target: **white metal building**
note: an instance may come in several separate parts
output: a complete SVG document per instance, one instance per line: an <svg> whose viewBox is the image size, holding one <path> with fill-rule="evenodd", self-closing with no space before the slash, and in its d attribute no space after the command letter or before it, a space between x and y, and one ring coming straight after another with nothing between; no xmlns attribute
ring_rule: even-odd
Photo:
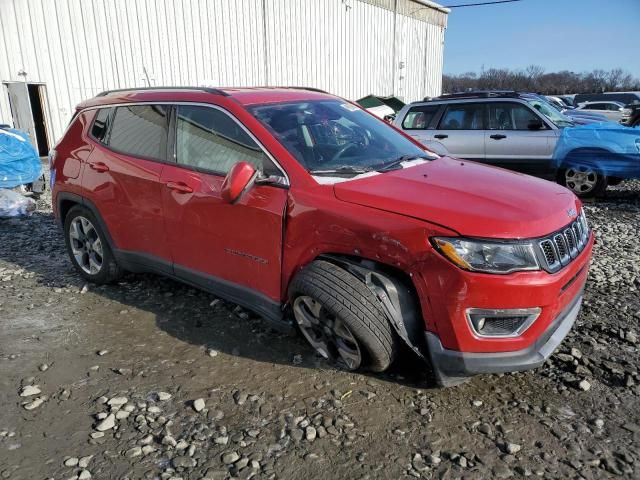
<svg viewBox="0 0 640 480"><path fill-rule="evenodd" d="M439 94L441 87L443 46L448 10L428 0L0 0L0 121L29 131L43 154L63 132L77 103L104 90L139 86L184 85L237 86L280 85L317 87L353 100L369 94L394 95L409 101Z"/></svg>

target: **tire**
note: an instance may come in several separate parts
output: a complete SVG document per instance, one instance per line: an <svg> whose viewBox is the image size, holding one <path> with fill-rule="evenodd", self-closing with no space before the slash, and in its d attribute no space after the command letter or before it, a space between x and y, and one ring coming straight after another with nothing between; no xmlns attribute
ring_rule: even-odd
<svg viewBox="0 0 640 480"><path fill-rule="evenodd" d="M564 160L563 165L558 171L557 182L570 190L576 195L581 198L589 198L601 196L608 186L608 179L597 165L597 160L598 156L608 153L604 150L597 149L581 148L568 153Z"/></svg>
<svg viewBox="0 0 640 480"><path fill-rule="evenodd" d="M85 207L77 205L70 209L65 218L64 227L65 244L72 263L80 275L90 282L98 284L106 284L114 282L122 276L123 271L116 261L105 234L102 230L98 221L91 211Z"/></svg>
<svg viewBox="0 0 640 480"><path fill-rule="evenodd" d="M329 360L341 364L349 370L365 369L376 372L383 372L393 363L399 348L396 335L386 317L378 300L365 284L345 270L327 261L314 261L295 276L289 287L289 296L297 323L303 335L315 350ZM354 346L345 341L341 331L344 325L352 336L360 356L360 362L349 362L349 358L345 361L340 345ZM315 308L319 308L319 326L311 327L306 325L308 316ZM327 344L323 347L314 335L330 337L334 336L338 352L330 344L331 340L323 339ZM334 331L336 325L340 325L338 334ZM318 335L316 329L322 330Z"/></svg>

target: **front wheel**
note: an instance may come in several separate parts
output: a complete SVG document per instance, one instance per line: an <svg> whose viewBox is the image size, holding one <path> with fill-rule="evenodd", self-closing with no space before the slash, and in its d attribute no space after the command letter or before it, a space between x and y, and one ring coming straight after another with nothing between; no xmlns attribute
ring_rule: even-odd
<svg viewBox="0 0 640 480"><path fill-rule="evenodd" d="M579 197L584 198L599 196L607 189L607 177L593 167L587 166L572 166L560 170L558 173L558 182L570 190Z"/></svg>
<svg viewBox="0 0 640 480"><path fill-rule="evenodd" d="M392 363L398 350L396 335L388 321L379 301L367 286L347 271L331 263L324 261L315 261L298 273L292 282L289 291L294 316L301 332L308 342L321 356L349 370L366 369L377 372L385 371Z"/></svg>

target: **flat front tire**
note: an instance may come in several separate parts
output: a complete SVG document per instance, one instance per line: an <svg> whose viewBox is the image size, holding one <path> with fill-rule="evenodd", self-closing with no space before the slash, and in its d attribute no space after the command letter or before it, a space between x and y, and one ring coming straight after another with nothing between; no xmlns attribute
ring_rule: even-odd
<svg viewBox="0 0 640 480"><path fill-rule="evenodd" d="M65 218L64 227L65 244L72 263L79 274L89 281L99 284L111 283L121 277L123 272L116 261L110 247L105 234L102 230L98 221L90 210L80 205L76 205L70 209Z"/></svg>
<svg viewBox="0 0 640 480"><path fill-rule="evenodd" d="M323 357L349 370L364 369L379 372L386 370L394 361L398 348L395 332L389 323L378 300L368 287L349 272L329 262L320 260L313 262L298 273L290 285L289 294L294 316L302 334L313 348Z"/></svg>

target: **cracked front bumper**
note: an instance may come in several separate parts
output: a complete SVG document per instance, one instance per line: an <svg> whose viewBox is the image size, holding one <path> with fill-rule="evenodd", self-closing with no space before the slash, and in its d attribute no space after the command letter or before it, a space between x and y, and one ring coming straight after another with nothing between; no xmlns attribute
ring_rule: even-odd
<svg viewBox="0 0 640 480"><path fill-rule="evenodd" d="M474 375L510 372L526 370L535 368L543 364L557 348L571 329L579 313L583 297L582 289L535 342L528 347L517 351L489 353L474 353L451 350L444 348L438 336L430 332L425 333L432 366L437 380L442 386L453 386L461 383L467 378Z"/></svg>

